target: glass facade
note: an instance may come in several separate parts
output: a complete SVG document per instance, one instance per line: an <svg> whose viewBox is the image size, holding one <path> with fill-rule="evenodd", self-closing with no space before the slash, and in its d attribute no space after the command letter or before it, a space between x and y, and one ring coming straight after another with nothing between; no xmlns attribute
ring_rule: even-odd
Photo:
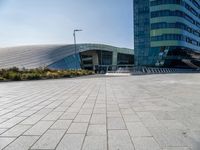
<svg viewBox="0 0 200 150"><path fill-rule="evenodd" d="M48 68L52 69L56 69L60 70L64 69L62 70L69 69L79 69L81 68L80 63L80 58L79 54L75 55L76 54L72 55L71 55L54 63L48 66Z"/></svg>
<svg viewBox="0 0 200 150"><path fill-rule="evenodd" d="M199 60L200 53L200 0L146 0L144 1L134 0L134 28L135 36L134 34L135 54L135 63L139 66L154 66L187 67L196 66L191 63L200 64L200 58ZM139 10L142 8L145 8L145 14ZM142 35L149 35L149 40L147 37L142 37ZM146 26L149 26L150 30L145 30L149 28ZM141 31L145 32L147 33L141 33ZM143 23L149 21L149 23ZM174 63L177 61L179 63Z"/></svg>
<svg viewBox="0 0 200 150"><path fill-rule="evenodd" d="M134 57L133 57L130 55L126 54L118 53L117 58L117 65L121 65L134 64Z"/></svg>
<svg viewBox="0 0 200 150"><path fill-rule="evenodd" d="M149 47L150 47L150 24L149 13L150 9L149 4L149 0L134 0L134 47L135 61L135 65L146 65L148 62L150 54L151 55Z"/></svg>
<svg viewBox="0 0 200 150"><path fill-rule="evenodd" d="M98 51L99 65L112 65L112 57L113 53L112 52L102 51Z"/></svg>

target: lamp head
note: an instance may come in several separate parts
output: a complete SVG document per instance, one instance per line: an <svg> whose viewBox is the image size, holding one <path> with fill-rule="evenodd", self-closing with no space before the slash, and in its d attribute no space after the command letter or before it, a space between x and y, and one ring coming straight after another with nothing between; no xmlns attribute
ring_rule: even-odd
<svg viewBox="0 0 200 150"><path fill-rule="evenodd" d="M74 32L81 31L83 30L81 29L75 29Z"/></svg>

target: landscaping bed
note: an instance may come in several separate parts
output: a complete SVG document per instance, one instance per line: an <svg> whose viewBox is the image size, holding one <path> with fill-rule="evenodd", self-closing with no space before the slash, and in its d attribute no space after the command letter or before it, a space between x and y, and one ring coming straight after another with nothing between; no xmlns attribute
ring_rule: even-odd
<svg viewBox="0 0 200 150"><path fill-rule="evenodd" d="M46 68L27 69L20 69L16 67L12 67L14 68L6 69L0 69L0 82L3 81L17 81L32 80L49 79L53 79L66 78L82 76L87 75L91 75L95 73L93 71L85 70L53 70Z"/></svg>

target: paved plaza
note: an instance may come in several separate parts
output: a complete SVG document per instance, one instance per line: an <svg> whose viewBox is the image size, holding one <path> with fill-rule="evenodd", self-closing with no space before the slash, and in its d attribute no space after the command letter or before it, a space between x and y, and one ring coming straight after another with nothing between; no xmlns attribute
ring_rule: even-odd
<svg viewBox="0 0 200 150"><path fill-rule="evenodd" d="M35 81L0 83L0 149L11 150L44 150L108 150L200 150L200 74L170 74L166 75L161 75L132 76L114 77L95 77L95 76L79 78L51 80Z"/></svg>

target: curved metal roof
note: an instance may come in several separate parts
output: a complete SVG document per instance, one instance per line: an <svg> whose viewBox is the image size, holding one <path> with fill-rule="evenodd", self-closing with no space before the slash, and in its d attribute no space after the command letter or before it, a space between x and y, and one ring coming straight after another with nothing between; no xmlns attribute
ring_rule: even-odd
<svg viewBox="0 0 200 150"><path fill-rule="evenodd" d="M28 46L24 46L5 48L0 48L0 68L10 68L14 66L21 68L23 67L27 68L31 68L44 67L49 65L64 58L73 54L74 54L74 45L72 44L70 45L42 45ZM124 48L120 48L112 46L101 44L77 44L77 50L78 52L82 52L90 50L96 50L115 51L120 53L129 54L133 54L133 50Z"/></svg>

